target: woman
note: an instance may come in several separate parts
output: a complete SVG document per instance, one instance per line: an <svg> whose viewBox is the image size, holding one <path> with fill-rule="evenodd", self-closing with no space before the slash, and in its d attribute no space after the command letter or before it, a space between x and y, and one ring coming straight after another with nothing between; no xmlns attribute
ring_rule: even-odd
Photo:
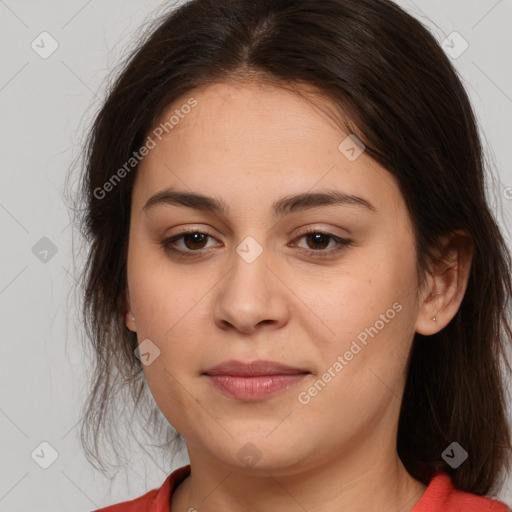
<svg viewBox="0 0 512 512"><path fill-rule="evenodd" d="M482 150L470 102L448 58L423 26L389 0L192 0L167 15L134 53L114 85L91 130L83 188L86 205L83 224L91 252L84 272L85 318L96 359L96 371L84 422L83 439L88 454L102 460L89 444L90 433L105 425L119 384L127 384L137 411L144 411L143 391L149 390L160 412L185 442L191 463L172 472L159 489L102 511L327 511L506 511L508 506L490 497L510 467L510 427L507 422L503 364L511 337L508 311L511 289L509 252L486 200Z"/></svg>

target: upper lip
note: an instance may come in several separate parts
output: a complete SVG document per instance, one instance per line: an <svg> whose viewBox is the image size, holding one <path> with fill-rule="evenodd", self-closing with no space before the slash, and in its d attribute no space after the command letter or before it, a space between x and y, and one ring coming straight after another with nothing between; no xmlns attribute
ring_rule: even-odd
<svg viewBox="0 0 512 512"><path fill-rule="evenodd" d="M259 360L251 362L243 362L234 360L230 360L221 363L209 369L204 373L214 376L220 375L242 376L250 376L283 375L309 373L308 370L300 368L294 367L271 361Z"/></svg>

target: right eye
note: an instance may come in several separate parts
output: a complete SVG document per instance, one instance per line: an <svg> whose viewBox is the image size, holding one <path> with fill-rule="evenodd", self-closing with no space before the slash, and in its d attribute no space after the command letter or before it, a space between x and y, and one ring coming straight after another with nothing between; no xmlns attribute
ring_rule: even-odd
<svg viewBox="0 0 512 512"><path fill-rule="evenodd" d="M165 250L174 254L180 257L193 257L196 255L190 253L201 253L204 249L204 244L208 237L215 238L209 233L196 230L192 230L190 231L184 231L181 233L167 238L161 241L161 245ZM176 242L182 238L185 245L185 249L181 248L176 248Z"/></svg>

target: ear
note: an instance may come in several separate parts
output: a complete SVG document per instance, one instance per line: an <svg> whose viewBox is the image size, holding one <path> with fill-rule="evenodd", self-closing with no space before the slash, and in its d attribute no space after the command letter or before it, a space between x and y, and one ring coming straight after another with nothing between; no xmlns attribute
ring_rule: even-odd
<svg viewBox="0 0 512 512"><path fill-rule="evenodd" d="M456 230L441 239L439 246L435 249L435 256L439 259L430 264L430 274L427 274L425 283L419 299L419 309L415 329L417 333L428 336L440 331L449 323L456 314L462 302L467 286L470 273L474 247L472 238L466 231Z"/></svg>
<svg viewBox="0 0 512 512"><path fill-rule="evenodd" d="M133 332L136 332L136 327L135 323L134 316L131 309L131 300L128 289L127 291L126 296L126 302L125 323L127 328Z"/></svg>

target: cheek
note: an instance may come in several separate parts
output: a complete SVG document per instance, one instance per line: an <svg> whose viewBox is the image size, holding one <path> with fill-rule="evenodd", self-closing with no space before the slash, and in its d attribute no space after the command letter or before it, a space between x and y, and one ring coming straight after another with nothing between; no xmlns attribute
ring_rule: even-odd
<svg viewBox="0 0 512 512"><path fill-rule="evenodd" d="M182 376L178 370L180 366L179 360L162 352L160 358L151 365L144 368L145 379L156 404L171 426L181 434L188 438L194 430L193 424L195 419L201 416L203 407L199 402L194 390Z"/></svg>
<svg viewBox="0 0 512 512"><path fill-rule="evenodd" d="M364 327L354 326L352 330L353 334L348 334L335 343L323 345L321 357L325 364L319 374L312 377L306 385L301 387L297 399L301 405L305 420L309 418L325 418L320 423L339 426L341 438L352 437L353 433L363 429L378 418L392 410L399 408L401 395L406 376L406 362L410 347L407 331L408 321L406 307L396 307L381 310L386 320L368 321Z"/></svg>
<svg viewBox="0 0 512 512"><path fill-rule="evenodd" d="M196 314L204 295L209 288L203 281L202 277L195 273L192 266L179 266L165 259L159 251L151 250L134 256L131 261L130 276L130 288L135 310L140 320L137 324L148 338L152 336L156 339L166 338L171 335L174 330L179 329L192 317Z"/></svg>
<svg viewBox="0 0 512 512"><path fill-rule="evenodd" d="M339 374L344 374L345 384L351 386L353 381L361 378L362 372L369 372L373 370L392 386L397 384L402 378L414 333L415 314L417 307L415 288L416 271L414 257L400 257L396 252L387 251L372 251L374 258L369 255L359 267L353 265L349 274L341 275L333 279L330 286L324 294L316 299L311 295L309 299L314 306L318 317L322 318L329 329L317 347L326 368L330 368L337 360L338 356L343 356L346 366Z"/></svg>
<svg viewBox="0 0 512 512"><path fill-rule="evenodd" d="M207 325L207 315L201 293L202 287L194 285L194 275L183 276L165 269L156 268L148 262L144 265L138 265L134 257L130 286L136 320L138 344L146 343L158 355L151 364L143 367L148 384L157 404L162 406L162 411L167 415L167 404L174 404L173 408L181 409L182 405L190 406L188 395L182 388L190 374L200 371L201 352L204 348L204 336L198 335L198 325Z"/></svg>
<svg viewBox="0 0 512 512"><path fill-rule="evenodd" d="M295 277L295 292L311 310L311 316L315 316L320 320L324 321L326 335L325 340L340 340L356 336L366 328L371 326L380 321L381 315L385 315L386 311L390 310L385 320L394 320L397 306L393 310L393 304L397 302L403 306L405 301L411 300L408 296L409 287L406 283L409 272L405 267L399 272L392 265L382 260L366 258L361 264L350 265L349 270L341 272L333 271L320 280L309 283L304 282L299 283Z"/></svg>

